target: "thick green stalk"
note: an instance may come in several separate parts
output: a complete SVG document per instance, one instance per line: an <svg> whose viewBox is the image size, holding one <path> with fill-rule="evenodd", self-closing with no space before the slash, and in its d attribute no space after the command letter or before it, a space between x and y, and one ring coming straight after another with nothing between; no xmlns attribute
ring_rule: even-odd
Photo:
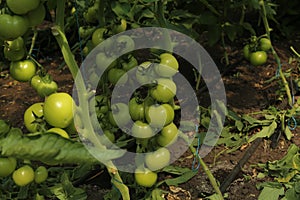
<svg viewBox="0 0 300 200"><path fill-rule="evenodd" d="M72 75L74 80L78 83L76 85L77 89L81 92L79 96L79 101L83 108L88 108L88 100L92 94L87 91L82 77L80 72L78 73L79 68L77 63L68 43L68 41L64 33L63 26L64 28L64 12L63 12L65 4L65 1L57 1L57 15L58 19L56 19L56 26L52 27L52 32L56 39L60 47L65 61ZM82 109L78 108L77 111L80 116L80 120L83 120L84 130L87 134L89 140L95 142L95 146L99 149L106 149L106 147L99 142L92 126L90 116L88 110L90 109ZM116 187L121 193L123 200L130 200L129 190L127 186L123 182L117 170L112 161L108 161L107 165L107 169L110 174L112 178L112 181Z"/></svg>
<svg viewBox="0 0 300 200"><path fill-rule="evenodd" d="M106 1L104 0L100 0L99 5L98 17L98 21L99 27L104 27L105 25L105 18L104 14L105 4Z"/></svg>
<svg viewBox="0 0 300 200"><path fill-rule="evenodd" d="M32 38L31 44L27 57L27 59L30 58L31 55L34 47L35 45L36 40L38 33L37 29L35 27L33 30L34 34Z"/></svg>
<svg viewBox="0 0 300 200"><path fill-rule="evenodd" d="M212 173L207 166L201 157L197 154L196 153L196 149L194 147L190 146L190 149L193 154L198 156L198 158L196 158L202 167L208 178L211 184L219 198L219 200L224 200L222 193L220 190L219 185L216 180Z"/></svg>
<svg viewBox="0 0 300 200"><path fill-rule="evenodd" d="M288 102L290 106L293 106L293 103L291 93L288 82L287 81L282 70L281 65L280 59L277 53L273 47L272 45L271 49L272 53L275 58L276 62L278 65L279 66L278 71L284 85L288 99ZM267 37L271 42L270 33L271 29L269 26L265 5L265 4L264 0L260 0L259 3L262 9L262 14L261 12L262 18L266 32L267 36Z"/></svg>

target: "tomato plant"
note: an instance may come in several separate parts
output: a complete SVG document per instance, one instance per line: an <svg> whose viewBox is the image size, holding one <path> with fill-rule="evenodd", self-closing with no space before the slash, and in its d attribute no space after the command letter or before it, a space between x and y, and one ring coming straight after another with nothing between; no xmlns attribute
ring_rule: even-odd
<svg viewBox="0 0 300 200"><path fill-rule="evenodd" d="M34 75L30 81L31 86L36 90L39 95L39 96L44 97L48 96L56 92L58 88L58 86L56 82L49 76L51 75L46 75L43 77L42 77L39 75Z"/></svg>
<svg viewBox="0 0 300 200"><path fill-rule="evenodd" d="M157 140L157 142L159 145L164 147L165 146L169 145L173 143L177 140L178 134L178 130L177 126L173 123L170 123L170 124L162 128L162 129L159 135L158 133Z"/></svg>
<svg viewBox="0 0 300 200"><path fill-rule="evenodd" d="M34 181L34 171L31 166L27 165L25 165L21 167L14 171L12 177L16 185L20 186L24 186L29 184L30 183Z"/></svg>
<svg viewBox="0 0 300 200"><path fill-rule="evenodd" d="M141 186L146 187L151 187L156 183L157 179L158 178L157 173L153 172L146 168L137 168L134 175L136 183Z"/></svg>
<svg viewBox="0 0 300 200"><path fill-rule="evenodd" d="M146 114L145 116L147 121L150 125L151 126L157 128L161 128L169 124L173 121L174 117L174 111L170 104L164 104L158 105L160 104L156 104L154 105L149 106L151 107L146 108Z"/></svg>
<svg viewBox="0 0 300 200"><path fill-rule="evenodd" d="M35 183L41 183L45 181L48 177L48 171L46 167L44 166L39 166L34 172L34 179Z"/></svg>
<svg viewBox="0 0 300 200"><path fill-rule="evenodd" d="M30 80L35 74L36 72L36 65L33 61L29 60L23 60L25 61L21 61L11 62L10 67L10 75L16 80L22 82L26 82Z"/></svg>
<svg viewBox="0 0 300 200"><path fill-rule="evenodd" d="M54 93L47 97L44 103L44 117L47 122L51 125L58 128L65 128L72 122L73 118L73 101L72 97L68 94L63 92L58 92L60 93Z"/></svg>
<svg viewBox="0 0 300 200"><path fill-rule="evenodd" d="M152 171L156 171L161 169L169 165L170 160L171 156L170 151L166 148L162 147L157 150L151 153L148 153L145 157L145 163L148 168Z"/></svg>
<svg viewBox="0 0 300 200"><path fill-rule="evenodd" d="M15 15L1 14L0 17L0 28L1 26L0 33L0 38L4 40L12 40L17 38L25 34L25 33L28 29L29 25L28 19L26 17Z"/></svg>
<svg viewBox="0 0 300 200"><path fill-rule="evenodd" d="M172 54L168 53L164 53L160 55L160 63L156 65L155 66L155 71L159 76L166 77L171 77L175 75L178 71L179 65L177 60Z"/></svg>
<svg viewBox="0 0 300 200"><path fill-rule="evenodd" d="M6 177L13 173L15 171L17 164L17 162L15 158L11 157L0 157L0 177Z"/></svg>
<svg viewBox="0 0 300 200"><path fill-rule="evenodd" d="M264 51L257 51L252 53L251 52L249 59L250 59L250 63L255 66L261 65L266 63L267 61L267 53Z"/></svg>
<svg viewBox="0 0 300 200"><path fill-rule="evenodd" d="M35 132L39 131L39 123L38 119L41 119L43 116L43 107L44 103L40 102L41 103L36 103L32 104L29 108L27 108L24 114L24 124L26 128L29 132Z"/></svg>
<svg viewBox="0 0 300 200"><path fill-rule="evenodd" d="M243 48L243 55L246 60L249 60L250 58L250 53L251 53L249 44L246 44Z"/></svg>

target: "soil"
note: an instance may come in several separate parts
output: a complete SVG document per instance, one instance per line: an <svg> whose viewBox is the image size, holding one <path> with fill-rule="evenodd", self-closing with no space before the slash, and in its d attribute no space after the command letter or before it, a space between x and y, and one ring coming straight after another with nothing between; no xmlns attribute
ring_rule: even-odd
<svg viewBox="0 0 300 200"><path fill-rule="evenodd" d="M217 46L212 47L207 47L208 52L210 53L220 69L226 89L228 108L238 113L243 114L261 110L266 108L270 105L278 104L275 93L279 86L274 81L266 84L266 81L275 76L277 67L273 57L270 55L268 63L262 66L253 67L246 61L242 59L241 46L232 47L227 49L230 60L230 65L225 67L223 63L223 50ZM300 131L298 127L293 133L295 134L291 142L282 137L274 150L270 146L270 142L267 138L261 142L256 150L235 179L226 190L227 195L229 200L240 200L242 199L253 200L257 199L260 192L256 187L257 184L266 180L256 178L259 171L255 164L281 159L285 154L289 146L292 142L300 146ZM43 101L28 83L22 83L15 81L10 77L7 68L1 72L0 81L0 119L6 120L11 124L24 130L23 121L23 114L26 108L36 102ZM219 183L223 182L244 154L251 144L243 147L232 153L220 153L226 148L222 146L217 146L203 159L216 178ZM187 182L178 186L180 188L177 193L171 188L165 188L170 191L166 199L202 199L205 195L214 193L209 181L201 167L197 175ZM59 85L59 91L71 93L73 85L72 77L67 67L61 64L64 60L58 55L53 55L53 57L48 57L38 61L45 66L48 71ZM292 68L296 71L297 65L296 61L289 64L289 59L292 55L289 49L289 41L277 43L274 45L281 59L284 69ZM91 183L87 187L90 200L95 199L105 192L105 189ZM191 152L187 151L176 164L185 167L191 167L193 158ZM277 106L286 107L285 102Z"/></svg>

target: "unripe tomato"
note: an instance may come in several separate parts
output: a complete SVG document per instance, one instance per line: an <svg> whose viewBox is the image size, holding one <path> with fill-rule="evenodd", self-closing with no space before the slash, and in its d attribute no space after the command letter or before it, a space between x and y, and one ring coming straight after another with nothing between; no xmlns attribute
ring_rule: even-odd
<svg viewBox="0 0 300 200"><path fill-rule="evenodd" d="M167 104L161 104L163 105L156 104L154 105L149 106L151 107L146 108L146 116L145 114L146 119L150 126L157 128L161 128L169 124L173 121L174 117L174 111L171 105Z"/></svg>
<svg viewBox="0 0 300 200"><path fill-rule="evenodd" d="M7 60L12 61L18 61L22 60L25 56L26 53L24 48L19 50L11 50L10 48L6 47L4 47L4 56Z"/></svg>
<svg viewBox="0 0 300 200"><path fill-rule="evenodd" d="M154 134L153 130L152 129L149 125L150 124L145 123L141 121L137 121L133 124L132 129L132 136L133 136L137 138L149 138L153 136Z"/></svg>
<svg viewBox="0 0 300 200"><path fill-rule="evenodd" d="M267 51L271 49L272 45L271 46L271 41L267 38L261 38L259 41L259 48L263 51Z"/></svg>
<svg viewBox="0 0 300 200"><path fill-rule="evenodd" d="M160 170L161 169L169 165L170 160L171 156L171 155L168 149L163 147L162 147L157 150L151 153L146 154L145 159L146 166L152 171Z"/></svg>
<svg viewBox="0 0 300 200"><path fill-rule="evenodd" d="M40 0L7 0L7 5L11 11L15 13L15 14L22 15L27 13L32 10L36 9L40 3Z"/></svg>
<svg viewBox="0 0 300 200"><path fill-rule="evenodd" d="M117 84L117 83L121 85L125 84L128 80L128 75L125 70L116 68L113 68L108 71L108 78L109 82L115 85Z"/></svg>
<svg viewBox="0 0 300 200"><path fill-rule="evenodd" d="M157 77L157 75L154 70L152 63L148 61L141 63L138 67L137 65L136 74L136 80L137 80L139 84L143 85L152 83Z"/></svg>
<svg viewBox="0 0 300 200"><path fill-rule="evenodd" d="M58 92L60 93L54 93L47 97L44 103L44 116L46 121L51 125L58 128L65 128L72 122L73 118L73 105L74 103L72 98L69 94L62 92Z"/></svg>
<svg viewBox="0 0 300 200"><path fill-rule="evenodd" d="M32 10L26 15L28 19L29 23L30 28L31 27L34 27L41 24L44 20L46 15L46 10L44 5L42 4L44 3L40 3L40 4L36 9Z"/></svg>
<svg viewBox="0 0 300 200"><path fill-rule="evenodd" d="M40 166L35 170L34 175L34 181L37 183L41 183L45 181L48 177L48 171L46 167L44 166Z"/></svg>
<svg viewBox="0 0 300 200"><path fill-rule="evenodd" d="M261 65L266 63L267 61L267 53L264 51L257 51L250 54L250 63L255 66Z"/></svg>
<svg viewBox="0 0 300 200"><path fill-rule="evenodd" d="M10 50L15 51L24 50L24 41L22 37L19 37L13 40L11 40L5 41L5 46Z"/></svg>
<svg viewBox="0 0 300 200"><path fill-rule="evenodd" d="M152 97L156 100L160 102L166 103L173 99L175 97L177 88L176 89L176 85L171 79L165 78L160 78L158 79L157 80L157 85L156 87L151 89L150 93Z"/></svg>
<svg viewBox="0 0 300 200"><path fill-rule="evenodd" d="M12 177L16 185L20 186L24 186L27 185L33 181L34 181L34 171L31 166L27 165L25 165L21 167L14 171Z"/></svg>
<svg viewBox="0 0 300 200"><path fill-rule="evenodd" d="M175 75L178 71L179 65L177 60L172 54L166 53L164 53L160 55L160 58L161 60L159 64L155 65L155 71L159 76L166 77L171 77Z"/></svg>
<svg viewBox="0 0 300 200"><path fill-rule="evenodd" d="M127 104L123 103L118 103L111 105L111 110L108 115L110 123L115 126L119 126L120 128L126 125L131 119L129 112L129 109Z"/></svg>
<svg viewBox="0 0 300 200"><path fill-rule="evenodd" d="M161 146L167 146L173 143L177 140L178 136L178 130L177 126L173 123L170 123L170 124L164 127L163 128L157 138L157 143Z"/></svg>
<svg viewBox="0 0 300 200"><path fill-rule="evenodd" d="M25 61L21 61L11 62L10 67L10 75L16 80L22 82L26 82L30 80L35 74L36 72L36 65L33 61L29 60L23 60Z"/></svg>
<svg viewBox="0 0 300 200"><path fill-rule="evenodd" d="M151 187L156 183L157 179L157 173L150 171L149 169L137 168L135 171L135 180L138 185L145 187Z"/></svg>
<svg viewBox="0 0 300 200"><path fill-rule="evenodd" d="M250 52L251 54L250 49L250 48L249 44L246 44L243 48L243 55L246 60L249 60L250 58Z"/></svg>
<svg viewBox="0 0 300 200"><path fill-rule="evenodd" d="M5 158L7 157L0 157L0 177L6 177L8 176L15 171L17 164L17 162L15 158L11 157Z"/></svg>
<svg viewBox="0 0 300 200"><path fill-rule="evenodd" d="M34 103L36 104L32 104L29 108L27 108L24 114L24 124L26 128L29 132L35 132L39 131L38 128L38 123L36 122L35 124L36 118L41 118L43 115L43 104L45 103Z"/></svg>
<svg viewBox="0 0 300 200"><path fill-rule="evenodd" d="M145 116L145 106L143 102L139 102L138 98L136 97L132 98L129 102L129 111L130 115L133 120L143 120Z"/></svg>
<svg viewBox="0 0 300 200"><path fill-rule="evenodd" d="M92 35L92 43L95 47L96 46L102 42L103 40L104 42L104 36L103 38L104 32L107 30L104 28L99 28L95 30Z"/></svg>
<svg viewBox="0 0 300 200"><path fill-rule="evenodd" d="M15 15L12 16L7 14L1 14L0 17L0 28L1 26L0 33L0 38L4 40L12 40L17 38L25 34L28 29L29 25L28 19L26 17Z"/></svg>
<svg viewBox="0 0 300 200"><path fill-rule="evenodd" d="M114 34L117 34L126 30L127 26L127 24L126 19L122 19L119 21L120 22L113 25L113 29L112 29Z"/></svg>

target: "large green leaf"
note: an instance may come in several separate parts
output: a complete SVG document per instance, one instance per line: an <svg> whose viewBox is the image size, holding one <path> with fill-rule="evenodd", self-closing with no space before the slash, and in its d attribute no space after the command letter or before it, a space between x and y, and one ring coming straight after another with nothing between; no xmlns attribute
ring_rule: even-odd
<svg viewBox="0 0 300 200"><path fill-rule="evenodd" d="M277 124L275 120L268 126L264 126L261 131L252 136L249 140L249 142L251 142L258 138L262 138L267 137L269 138L274 132L277 127Z"/></svg>
<svg viewBox="0 0 300 200"><path fill-rule="evenodd" d="M79 163L99 163L99 161L90 154L83 144L79 142L66 139L56 134L52 133L46 133L40 134L33 136L26 136L21 134L14 131L9 133L6 137L0 139L0 144L1 154L4 156L10 156L22 159L37 160L48 164ZM120 157L124 154L120 151L108 150L102 150L98 155L106 161Z"/></svg>

